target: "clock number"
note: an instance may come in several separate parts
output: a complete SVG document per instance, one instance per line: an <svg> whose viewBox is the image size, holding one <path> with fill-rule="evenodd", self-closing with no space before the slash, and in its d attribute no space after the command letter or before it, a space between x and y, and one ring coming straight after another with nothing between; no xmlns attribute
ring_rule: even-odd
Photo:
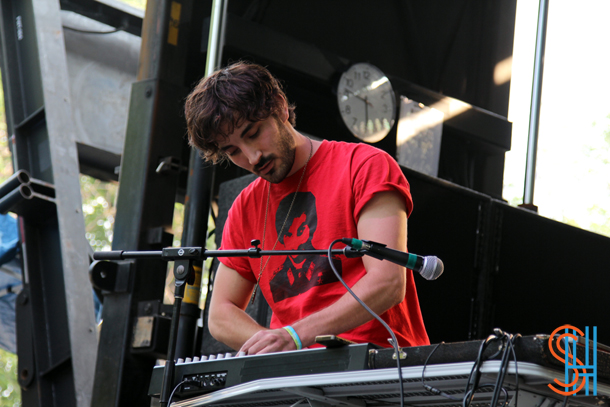
<svg viewBox="0 0 610 407"><path fill-rule="evenodd" d="M354 80L358 81L361 80L361 73L356 71L354 73Z"/></svg>
<svg viewBox="0 0 610 407"><path fill-rule="evenodd" d="M346 114L349 114L347 115L351 114L351 108L348 104L347 106L346 104L345 109Z"/></svg>
<svg viewBox="0 0 610 407"><path fill-rule="evenodd" d="M353 121L352 126L353 126L357 123L358 119L357 117L353 117Z"/></svg>
<svg viewBox="0 0 610 407"><path fill-rule="evenodd" d="M348 87L352 87L354 83L355 82L351 79L347 78L346 81L346 83Z"/></svg>
<svg viewBox="0 0 610 407"><path fill-rule="evenodd" d="M363 74L364 79L368 80L370 76L370 72L368 71L364 71Z"/></svg>

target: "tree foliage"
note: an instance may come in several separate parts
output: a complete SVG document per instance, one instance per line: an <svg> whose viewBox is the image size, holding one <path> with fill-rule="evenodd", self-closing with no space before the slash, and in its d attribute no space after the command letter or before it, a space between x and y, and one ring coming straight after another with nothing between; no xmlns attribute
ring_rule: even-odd
<svg viewBox="0 0 610 407"><path fill-rule="evenodd" d="M111 250L115 212L115 204L118 186L118 183L112 182L105 182L85 175L81 175L80 180L82 200L83 200L83 212L85 220L85 229L86 237L94 251L105 250Z"/></svg>
<svg viewBox="0 0 610 407"><path fill-rule="evenodd" d="M0 407L16 407L21 406L21 397L19 385L17 379L17 356L2 349L0 349Z"/></svg>
<svg viewBox="0 0 610 407"><path fill-rule="evenodd" d="M8 145L8 140L7 127L5 117L4 94L0 81L0 183L4 182L7 179L13 174L12 157Z"/></svg>

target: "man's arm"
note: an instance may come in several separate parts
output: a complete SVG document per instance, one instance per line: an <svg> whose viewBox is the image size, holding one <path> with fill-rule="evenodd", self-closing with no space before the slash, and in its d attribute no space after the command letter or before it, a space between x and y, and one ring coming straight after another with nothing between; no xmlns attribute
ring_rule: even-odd
<svg viewBox="0 0 610 407"><path fill-rule="evenodd" d="M397 192L383 192L375 195L363 208L358 224L358 238L384 243L390 248L405 251L407 236L407 224L406 205L403 197ZM379 315L402 301L405 297L406 283L405 268L387 261L381 261L365 255L362 259L367 272L352 288L353 292ZM331 334L340 334L370 321L373 317L347 292L345 295L332 305L297 322L292 325L301 339L303 347L313 345L316 335ZM284 329L259 330L242 345L241 350L249 354L263 353L295 349L295 345Z"/></svg>
<svg viewBox="0 0 610 407"><path fill-rule="evenodd" d="M244 342L260 330L267 329L261 326L244 311L248 304L254 285L234 270L220 263L215 277L210 304L209 320L208 321L210 332L214 338L235 349L240 349Z"/></svg>

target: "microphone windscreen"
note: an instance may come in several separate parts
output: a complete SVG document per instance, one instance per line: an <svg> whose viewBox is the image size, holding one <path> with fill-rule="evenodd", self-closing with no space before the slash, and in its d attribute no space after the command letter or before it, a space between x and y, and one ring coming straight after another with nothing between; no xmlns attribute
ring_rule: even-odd
<svg viewBox="0 0 610 407"><path fill-rule="evenodd" d="M434 280L438 278L442 274L444 270L444 265L442 261L438 257L432 256L425 257L424 267L420 274L427 280Z"/></svg>

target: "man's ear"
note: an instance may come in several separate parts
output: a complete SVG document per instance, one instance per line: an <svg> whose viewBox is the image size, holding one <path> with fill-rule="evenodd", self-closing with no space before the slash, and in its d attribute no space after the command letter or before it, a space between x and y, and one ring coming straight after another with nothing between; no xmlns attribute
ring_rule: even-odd
<svg viewBox="0 0 610 407"><path fill-rule="evenodd" d="M289 118L289 114L288 105L286 100L283 96L278 94L278 95L274 96L278 99L278 116L283 123L287 123Z"/></svg>

